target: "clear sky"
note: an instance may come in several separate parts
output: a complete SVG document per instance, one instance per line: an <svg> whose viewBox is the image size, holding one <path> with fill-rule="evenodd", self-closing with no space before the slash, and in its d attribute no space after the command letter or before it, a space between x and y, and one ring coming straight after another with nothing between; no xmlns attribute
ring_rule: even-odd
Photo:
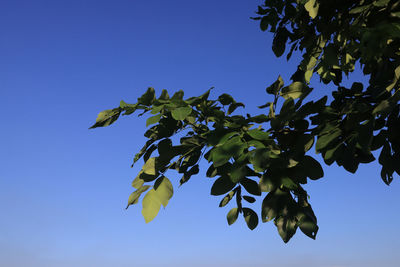
<svg viewBox="0 0 400 267"><path fill-rule="evenodd" d="M209 196L212 180L204 177L204 170L181 188L175 187L175 195L165 210L161 210L157 218L147 225L140 213L141 206L133 206L125 210L127 199L133 189L129 185L140 169L140 164L130 167L133 156L144 143L145 120L136 116L124 117L110 127L88 131L99 111L118 106L120 99L133 103L150 85L160 92L163 87L173 92L184 88L187 97L198 95L214 85L213 98L227 91L246 104L249 112L263 112L254 107L269 101L264 89L280 74L287 80L297 63L274 58L271 49L271 34L259 31L258 23L249 19L262 1L219 0L215 1L107 0L1 0L0 6L0 111L2 115L0 137L0 266L263 266L352 267L399 266L400 181L397 176L389 188L380 180L378 164L365 165L354 175L336 167L325 168L325 177L306 186L321 229L315 241L306 237L299 231L287 245L282 242L272 222L259 225L254 231L248 230L243 219L228 227L225 216L230 207L218 208L220 197ZM330 90L314 80L312 86L324 93ZM168 175L176 186L180 177L172 172ZM261 200L253 205L259 212Z"/></svg>

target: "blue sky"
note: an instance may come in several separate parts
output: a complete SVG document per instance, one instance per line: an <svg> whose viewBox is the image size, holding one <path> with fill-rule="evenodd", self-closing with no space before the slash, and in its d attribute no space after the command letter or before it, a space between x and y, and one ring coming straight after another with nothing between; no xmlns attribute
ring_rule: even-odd
<svg viewBox="0 0 400 267"><path fill-rule="evenodd" d="M299 232L287 245L282 242L273 223L260 224L254 231L249 231L242 219L231 226L226 225L226 214L230 208L218 208L220 198L208 195L213 181L204 177L204 171L179 188L165 210L161 210L157 218L147 225L141 216L139 205L125 210L127 199L132 190L130 183L140 169L140 164L130 167L133 156L144 143L145 119L134 116L125 117L109 128L89 130L99 111L118 106L120 99L133 103L150 85L159 92L164 88L173 91L184 89L187 97L199 95L214 85L212 97L227 92L246 104L249 113L263 112L254 107L269 101L264 89L280 74L287 80L297 63L274 58L271 49L271 35L260 31L257 22L249 19L262 1L178 1L140 0L130 1L72 0L42 1L2 0L0 6L0 111L3 115L0 136L0 266L288 266L356 267L361 266L396 266L399 261L399 207L400 184L397 176L389 188L380 179L378 165L374 163L360 168L355 176L335 167L325 168L325 177L306 186L319 221L320 229L315 242ZM313 86L322 93L330 90L313 80ZM176 186L180 177L172 172L168 175ZM258 210L261 204L258 200L253 207Z"/></svg>

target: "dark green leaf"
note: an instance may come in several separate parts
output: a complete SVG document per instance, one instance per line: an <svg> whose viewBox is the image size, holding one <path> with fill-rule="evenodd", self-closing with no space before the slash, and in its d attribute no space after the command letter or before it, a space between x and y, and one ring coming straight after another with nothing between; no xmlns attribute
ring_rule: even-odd
<svg viewBox="0 0 400 267"><path fill-rule="evenodd" d="M274 222L282 239L285 243L287 243L295 233L297 229L297 227L296 222L294 218L279 216L281 217L276 218Z"/></svg>
<svg viewBox="0 0 400 267"><path fill-rule="evenodd" d="M105 110L99 113L96 120L95 124L90 127L89 129L108 126L115 122L118 118L120 114L121 110L120 108L115 108L113 109Z"/></svg>
<svg viewBox="0 0 400 267"><path fill-rule="evenodd" d="M236 191L232 190L234 191L229 192L221 201L219 205L219 207L223 207L227 205L233 197Z"/></svg>
<svg viewBox="0 0 400 267"><path fill-rule="evenodd" d="M327 147L335 140L340 136L341 136L342 132L339 128L336 128L331 131L317 138L316 146L316 150L319 151L320 151L326 148Z"/></svg>
<svg viewBox="0 0 400 267"><path fill-rule="evenodd" d="M243 215L247 225L250 230L254 230L257 227L258 223L258 216L252 209L248 208L243 208Z"/></svg>
<svg viewBox="0 0 400 267"><path fill-rule="evenodd" d="M310 179L315 180L323 177L324 173L320 163L313 158L309 156L304 156L303 161L302 159L301 164L307 175Z"/></svg>
<svg viewBox="0 0 400 267"><path fill-rule="evenodd" d="M235 102L231 95L227 94L223 94L219 96L218 99L222 105L230 105L230 104Z"/></svg>
<svg viewBox="0 0 400 267"><path fill-rule="evenodd" d="M138 97L138 104L144 105L146 106L150 106L153 102L155 99L155 89L150 87L139 99Z"/></svg>
<svg viewBox="0 0 400 267"><path fill-rule="evenodd" d="M230 179L228 177L222 176L215 181L211 189L211 195L215 195L216 196L228 193L230 191L234 188L235 184L236 183L232 183Z"/></svg>
<svg viewBox="0 0 400 267"><path fill-rule="evenodd" d="M249 196L243 196L243 199L247 200L246 201L250 203L253 203L257 200L253 197Z"/></svg>
<svg viewBox="0 0 400 267"><path fill-rule="evenodd" d="M236 103L238 102L230 104L228 110L227 114L229 115L233 113L236 109L236 108L240 107L244 107L244 104L242 103Z"/></svg>
<svg viewBox="0 0 400 267"><path fill-rule="evenodd" d="M229 225L231 225L237 220L238 216L238 208L233 208L228 212L227 216L227 220Z"/></svg>
<svg viewBox="0 0 400 267"><path fill-rule="evenodd" d="M261 194L261 192L258 183L253 180L246 178L245 178L240 181L240 182L246 190L248 192L251 194L260 196Z"/></svg>
<svg viewBox="0 0 400 267"><path fill-rule="evenodd" d="M266 92L269 94L275 95L278 94L278 93L283 86L284 84L284 82L281 76L279 75L277 80L270 86L266 88ZM271 103L269 103L268 106L270 106ZM267 107L266 105L265 107Z"/></svg>

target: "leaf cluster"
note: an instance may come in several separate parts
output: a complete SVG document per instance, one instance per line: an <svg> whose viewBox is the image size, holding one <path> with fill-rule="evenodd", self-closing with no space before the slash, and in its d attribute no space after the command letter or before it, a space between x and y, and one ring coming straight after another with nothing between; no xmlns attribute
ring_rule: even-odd
<svg viewBox="0 0 400 267"><path fill-rule="evenodd" d="M274 34L272 49L276 56L282 56L288 49L287 60L296 49L302 53L302 59L297 70L291 77L292 82L286 86L281 76L265 90L272 100L259 107L264 112L256 116L235 115L235 109L245 106L226 93L213 100L209 99L210 90L201 96L184 99L184 91L178 91L171 98L165 89L157 99L154 88L149 88L134 104L120 103L119 107L101 112L92 128L107 126L113 123L122 115L130 115L137 110L150 115L145 123L149 128L144 135L148 140L134 158L134 163L143 158L143 167L132 183L135 190L128 199L128 206L138 203L142 193L142 213L147 223L155 218L162 204L165 208L173 195L173 184L166 176L167 170L174 170L181 174L180 185L189 182L192 176L199 173L199 161L203 158L210 163L205 175L211 179L215 179L211 188L211 195L222 197L219 206L233 205L228 212L227 219L229 226L241 215L250 230L255 229L260 222L273 221L283 241L287 243L299 228L306 236L315 239L318 229L317 219L309 202L309 196L304 188L308 181L322 178L324 174L322 166L309 152L313 147L327 165L335 164L354 174L360 164L373 162L378 154L381 167L381 178L388 185L392 182L394 173L400 174L400 109L398 103L400 96L399 88L400 66L400 1L389 0L335 1L303 0L266 0L257 12L262 31L268 30ZM308 101L307 96L314 90L310 86L310 79L315 72L324 84L333 83L337 88L331 92L333 100L329 104L327 95L315 101ZM361 64L362 71L371 77L367 85L355 81L349 89L342 85L343 74L348 75L354 71L356 62ZM261 195L263 200L258 214L250 205ZM177 134L184 135L174 144Z"/></svg>

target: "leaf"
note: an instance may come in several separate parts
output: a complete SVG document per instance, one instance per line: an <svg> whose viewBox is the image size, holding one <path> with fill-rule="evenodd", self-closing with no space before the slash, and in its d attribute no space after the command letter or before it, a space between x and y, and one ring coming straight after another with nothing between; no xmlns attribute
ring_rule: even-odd
<svg viewBox="0 0 400 267"><path fill-rule="evenodd" d="M235 102L232 96L228 94L223 94L219 96L218 99L222 105L229 105L234 102Z"/></svg>
<svg viewBox="0 0 400 267"><path fill-rule="evenodd" d="M173 118L176 120L183 120L192 112L192 108L190 107L181 107L174 109L171 113Z"/></svg>
<svg viewBox="0 0 400 267"><path fill-rule="evenodd" d="M167 100L169 99L169 95L167 91L168 90L163 89L161 94L159 98L159 100Z"/></svg>
<svg viewBox="0 0 400 267"><path fill-rule="evenodd" d="M258 223L258 216L252 209L248 208L243 208L243 215L247 225L250 230L254 230L257 227Z"/></svg>
<svg viewBox="0 0 400 267"><path fill-rule="evenodd" d="M137 103L140 104L147 106L150 106L153 102L155 99L155 92L154 88L149 87L145 93L140 97L138 99Z"/></svg>
<svg viewBox="0 0 400 267"><path fill-rule="evenodd" d="M141 194L150 188L149 184L144 186L142 186L131 194L128 199L128 203L126 208L127 210L129 206L133 204L137 204L140 196Z"/></svg>
<svg viewBox="0 0 400 267"><path fill-rule="evenodd" d="M183 174L185 175L181 178L180 182L180 186L181 185L187 182L191 177L193 175L197 174L199 171L199 165L197 164L193 166L190 170Z"/></svg>
<svg viewBox="0 0 400 267"><path fill-rule="evenodd" d="M227 114L229 115L233 113L236 109L238 107L244 107L246 106L242 103L236 102L237 103L233 103L230 105L229 106Z"/></svg>
<svg viewBox="0 0 400 267"><path fill-rule="evenodd" d="M222 176L215 181L211 189L211 195L215 195L216 196L224 194L232 190L235 185L235 183L232 183L230 179L228 177Z"/></svg>
<svg viewBox="0 0 400 267"><path fill-rule="evenodd" d="M103 127L108 126L115 122L118 118L120 114L121 110L120 108L115 108L113 109L105 110L99 113L96 120L95 124L90 127L89 129L91 129L99 127Z"/></svg>
<svg viewBox="0 0 400 267"><path fill-rule="evenodd" d="M161 206L161 202L157 195L156 191L154 189L150 189L145 196L142 201L142 214L144 218L146 223L147 223L153 220L157 215L159 211Z"/></svg>
<svg viewBox="0 0 400 267"><path fill-rule="evenodd" d="M172 198L173 194L173 187L170 181L167 177L163 176L163 177L158 178L154 185L154 188L157 194L157 196L163 206L166 207L170 199Z"/></svg>
<svg viewBox="0 0 400 267"><path fill-rule="evenodd" d="M234 136L234 137L225 142L223 145L212 149L210 156L212 161L213 161L214 166L217 167L224 165L230 158L239 155L243 151L246 145L242 142L239 136Z"/></svg>
<svg viewBox="0 0 400 267"><path fill-rule="evenodd" d="M122 99L120 102L120 108L125 111L123 115L129 115L133 113L137 110L138 106L138 104L129 104L125 102Z"/></svg>
<svg viewBox="0 0 400 267"><path fill-rule="evenodd" d="M232 167L230 171L229 176L232 182L235 183L239 182L240 181L244 178L247 173L247 170L246 165L242 165L235 162L232 166Z"/></svg>
<svg viewBox="0 0 400 267"><path fill-rule="evenodd" d="M319 7L319 3L315 0L309 0L305 5L304 7L308 12L310 16L310 17L314 19L317 16Z"/></svg>
<svg viewBox="0 0 400 267"><path fill-rule="evenodd" d="M269 94L276 95L279 91L284 85L284 82L281 76L279 75L277 80L270 86L266 88L266 92ZM265 107L267 107L267 105L266 103ZM274 103L270 103L268 104L273 104ZM269 106L271 105L268 105Z"/></svg>
<svg viewBox="0 0 400 267"><path fill-rule="evenodd" d="M270 140L270 137L268 133L264 131L262 131L258 129L254 129L250 130L246 133L249 135L253 138L257 140L263 141L266 140Z"/></svg>
<svg viewBox="0 0 400 267"><path fill-rule="evenodd" d="M292 99L296 99L300 97L304 94L306 94L310 92L310 88L303 83L298 81L296 81L286 87L282 88L280 95L285 99L287 99L291 97Z"/></svg>
<svg viewBox="0 0 400 267"><path fill-rule="evenodd" d="M137 188L135 189L139 189L144 184L144 180L140 178L140 174L143 172L141 171L136 177L133 181L132 183L132 187Z"/></svg>
<svg viewBox="0 0 400 267"><path fill-rule="evenodd" d="M302 232L309 237L313 239L315 239L319 228L315 222L308 217L307 217L300 223L299 227Z"/></svg>
<svg viewBox="0 0 400 267"><path fill-rule="evenodd" d="M332 142L340 136L341 136L342 132L341 129L337 128L335 128L335 129L323 135L319 136L318 136L316 144L316 150L319 151L323 150L324 149L329 146Z"/></svg>
<svg viewBox="0 0 400 267"><path fill-rule="evenodd" d="M159 122L161 118L161 114L159 114L148 118L146 121L146 126L148 126L155 123Z"/></svg>
<svg viewBox="0 0 400 267"><path fill-rule="evenodd" d="M156 159L157 158L153 157L149 159L148 159L142 168L142 169L145 174L152 175L156 175L157 172L155 167L156 163Z"/></svg>
<svg viewBox="0 0 400 267"><path fill-rule="evenodd" d="M171 99L174 100L182 100L184 95L184 91L182 90L178 90L180 91L175 92Z"/></svg>
<svg viewBox="0 0 400 267"><path fill-rule="evenodd" d="M138 161L143 155L144 154L145 154L147 149L148 149L150 145L155 142L155 140L151 139L146 142L146 143L139 152L135 155L134 159L134 163ZM133 163L132 166L133 168Z"/></svg>
<svg viewBox="0 0 400 267"><path fill-rule="evenodd" d="M275 220L274 222L283 241L286 243L288 242L295 233L297 229L297 227L295 219L293 218L285 217L281 216L276 219Z"/></svg>
<svg viewBox="0 0 400 267"><path fill-rule="evenodd" d="M262 192L270 192L276 189L276 185L272 180L272 179L271 175L267 172L268 173L263 174L259 182L259 187Z"/></svg>
<svg viewBox="0 0 400 267"><path fill-rule="evenodd" d="M236 191L232 190L234 191L229 192L221 201L219 205L219 207L223 207L227 205L233 197L234 196Z"/></svg>
<svg viewBox="0 0 400 267"><path fill-rule="evenodd" d="M358 6L354 8L349 11L349 14L356 14L361 13L370 8L371 6L371 4L367 4L369 5Z"/></svg>
<svg viewBox="0 0 400 267"><path fill-rule="evenodd" d="M257 200L253 197L249 196L243 196L243 199L247 200L246 201L250 203L253 203Z"/></svg>
<svg viewBox="0 0 400 267"><path fill-rule="evenodd" d="M309 156L304 156L303 161L302 159L301 164L307 174L308 177L313 180L316 180L323 177L324 175L324 173L320 163L313 158Z"/></svg>
<svg viewBox="0 0 400 267"><path fill-rule="evenodd" d="M258 183L253 180L246 178L245 178L240 181L240 184L242 184L248 193L249 192L251 194L260 196L261 194L261 192Z"/></svg>
<svg viewBox="0 0 400 267"><path fill-rule="evenodd" d="M275 55L278 57L282 56L282 55L284 52L286 47L286 43L289 37L289 31L285 28L279 28L276 33L273 40L272 49Z"/></svg>
<svg viewBox="0 0 400 267"><path fill-rule="evenodd" d="M227 220L229 225L231 225L237 220L238 216L238 208L233 208L228 212L227 216Z"/></svg>
<svg viewBox="0 0 400 267"><path fill-rule="evenodd" d="M298 187L297 183L294 182L291 178L284 176L283 178L282 176L281 182L283 186L289 189L293 190L297 188Z"/></svg>
<svg viewBox="0 0 400 267"><path fill-rule="evenodd" d="M276 201L276 199L273 192L267 194L262 203L262 212L261 210L262 217L262 221L265 222L271 221L273 219L277 216Z"/></svg>

